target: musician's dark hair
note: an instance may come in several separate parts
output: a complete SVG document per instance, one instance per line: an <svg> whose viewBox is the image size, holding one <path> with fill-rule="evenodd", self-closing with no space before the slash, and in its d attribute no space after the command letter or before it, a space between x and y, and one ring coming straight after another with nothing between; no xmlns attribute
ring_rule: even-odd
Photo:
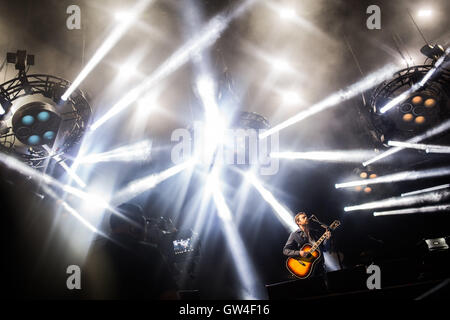
<svg viewBox="0 0 450 320"><path fill-rule="evenodd" d="M298 217L302 215L308 215L304 212L299 212L295 215L294 219L295 223L297 223Z"/></svg>

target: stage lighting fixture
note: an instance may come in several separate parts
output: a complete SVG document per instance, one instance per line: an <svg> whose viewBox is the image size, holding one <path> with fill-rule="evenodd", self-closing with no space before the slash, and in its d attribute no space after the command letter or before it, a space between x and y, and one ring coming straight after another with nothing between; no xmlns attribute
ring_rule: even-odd
<svg viewBox="0 0 450 320"><path fill-rule="evenodd" d="M18 50L17 54L7 53L7 61L15 64L19 71L16 77L0 85L0 104L4 113L0 115L2 126L0 133L0 151L15 154L31 166L37 168L43 167L45 161L49 156L43 145L53 148L60 154L66 153L76 145L85 131L91 112L90 106L83 92L77 89L67 101L62 101L61 96L70 85L68 81L51 75L41 74L27 74L28 67L34 64L34 56L26 54L26 50Z"/></svg>
<svg viewBox="0 0 450 320"><path fill-rule="evenodd" d="M424 55L433 60L437 60L437 59L445 54L445 52L444 48L440 45L436 45L432 46L428 44L419 49L421 50L419 51Z"/></svg>
<svg viewBox="0 0 450 320"><path fill-rule="evenodd" d="M358 177L363 180L367 179L367 180L376 178L378 176L374 173L374 169L370 166L371 167L361 168L355 168L353 171L354 175ZM356 188L351 189L362 194L369 194L373 191L373 187L369 187L366 185L359 185L354 187Z"/></svg>
<svg viewBox="0 0 450 320"><path fill-rule="evenodd" d="M19 141L26 145L36 146L46 144L50 146L53 145L54 139L59 129L61 122L61 118L55 107L47 103L37 101L25 105L15 112L12 118L12 130Z"/></svg>
<svg viewBox="0 0 450 320"><path fill-rule="evenodd" d="M237 145L233 145L233 151L237 158L236 165L242 165L247 168L255 162L252 152L256 151L256 155L260 155L260 142L259 144L261 130L266 130L270 128L270 125L266 118L256 113L243 111L237 113L229 126L233 129L254 130L255 134L252 136L247 134L243 137L236 135L232 138ZM256 139L256 143L254 143L256 150L252 149L252 138ZM242 159L244 163L240 163L239 159Z"/></svg>
<svg viewBox="0 0 450 320"><path fill-rule="evenodd" d="M445 238L435 238L433 239L424 239L429 251L435 251L448 250L449 248L448 244L446 242Z"/></svg>
<svg viewBox="0 0 450 320"><path fill-rule="evenodd" d="M428 64L412 66L397 72L391 80L386 81L376 88L373 92L367 112L363 112L373 127L371 136L376 137L377 142L383 144L388 140L406 140L418 135L450 118L450 60L449 56L450 50L444 51L441 46L426 46L421 49L422 54L433 60Z"/></svg>

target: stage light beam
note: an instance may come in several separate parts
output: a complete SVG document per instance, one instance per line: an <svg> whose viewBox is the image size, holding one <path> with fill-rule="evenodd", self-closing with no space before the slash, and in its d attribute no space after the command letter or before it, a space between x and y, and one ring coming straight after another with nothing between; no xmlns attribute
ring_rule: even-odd
<svg viewBox="0 0 450 320"><path fill-rule="evenodd" d="M93 164L101 162L122 162L143 161L149 159L151 152L152 142L148 140L117 148L110 151L105 152L97 154L89 154L85 156L78 158L77 161L80 164Z"/></svg>
<svg viewBox="0 0 450 320"><path fill-rule="evenodd" d="M378 216L399 215L405 214L426 213L432 213L442 211L450 211L450 204L442 204L444 205L428 206L417 208L402 209L396 210L387 211L373 212L373 216Z"/></svg>
<svg viewBox="0 0 450 320"><path fill-rule="evenodd" d="M68 98L97 65L103 58L114 46L122 37L136 20L136 19L146 8L154 0L141 0L129 11L126 17L111 33L102 44L80 73L62 96L61 99L66 101Z"/></svg>
<svg viewBox="0 0 450 320"><path fill-rule="evenodd" d="M251 183L260 194L263 198L273 209L277 215L278 218L287 229L291 232L297 230L297 226L294 221L293 214L280 203L277 200L270 191L268 191L252 172L248 172L244 174L244 175L247 180Z"/></svg>
<svg viewBox="0 0 450 320"><path fill-rule="evenodd" d="M240 280L244 288L242 299L256 299L260 295L253 266L250 261L243 242L233 221L230 209L229 208L222 193L220 186L219 173L220 169L218 165L214 165L207 179L207 182L205 188L206 195L211 194L217 209L218 215L221 218L225 236Z"/></svg>
<svg viewBox="0 0 450 320"><path fill-rule="evenodd" d="M412 138L406 141L406 143L417 143L419 142L440 134L450 129L450 120L448 120L433 128L418 136ZM368 165L385 158L400 151L404 149L403 147L393 147L369 160L362 162L363 166L368 166Z"/></svg>
<svg viewBox="0 0 450 320"><path fill-rule="evenodd" d="M131 90L126 94L114 105L110 108L108 112L92 124L90 130L94 131L110 119L129 107L133 103L153 87L158 84L166 77L175 71L200 52L215 43L232 20L243 14L246 10L258 0L247 0L235 9L227 16L219 15L211 19L197 35L177 50L164 62L145 80L138 86Z"/></svg>
<svg viewBox="0 0 450 320"><path fill-rule="evenodd" d="M432 202L437 203L444 200L448 199L450 196L450 191L439 191L420 195L413 195L406 197L395 197L387 199L376 201L371 202L358 205L345 207L344 210L345 212L365 210L385 208L396 207L403 207L426 203L427 202Z"/></svg>
<svg viewBox="0 0 450 320"><path fill-rule="evenodd" d="M450 175L450 167L441 167L443 168L438 168L419 171L406 171L392 174L371 179L367 180L368 179L347 182L343 183L335 184L335 189L369 185L371 184L390 183L415 180L430 178L445 176Z"/></svg>
<svg viewBox="0 0 450 320"><path fill-rule="evenodd" d="M443 184L445 185L440 185L428 188L417 190L401 194L402 197L406 197L408 196L415 195L428 192L434 191L442 189L450 188L450 184Z"/></svg>
<svg viewBox="0 0 450 320"><path fill-rule="evenodd" d="M359 163L365 159L373 156L376 152L369 150L337 150L335 151L321 151L299 152L274 152L270 154L270 157L275 158L293 160L302 160L321 161L326 162L349 163Z"/></svg>
<svg viewBox="0 0 450 320"><path fill-rule="evenodd" d="M264 132L260 134L260 139L266 138L272 134L308 118L318 113L329 109L371 88L385 80L393 74L395 69L396 69L394 65L389 65L373 73L362 80L354 84L339 92L331 94L331 95L307 109L298 113L292 117Z"/></svg>
<svg viewBox="0 0 450 320"><path fill-rule="evenodd" d="M431 77L435 73L439 67L444 61L447 56L450 52L450 48L448 48L443 56L438 59L434 65L425 75L420 82L414 84L409 89L393 99L380 109L380 113L384 113L390 110L413 94L413 93L422 88Z"/></svg>
<svg viewBox="0 0 450 320"><path fill-rule="evenodd" d="M81 188L85 188L87 186L86 185L82 179L77 175L73 169L72 169L64 162L63 161L60 156L56 154L52 156L52 151L47 145L43 145L43 147L51 157L55 159L57 162L67 173Z"/></svg>
<svg viewBox="0 0 450 320"><path fill-rule="evenodd" d="M169 168L161 172L152 174L146 177L138 179L129 183L126 187L118 191L112 198L112 203L117 206L130 200L134 198L140 194L148 190L153 188L160 183L177 174L191 167L195 164L195 161L192 159L187 161Z"/></svg>

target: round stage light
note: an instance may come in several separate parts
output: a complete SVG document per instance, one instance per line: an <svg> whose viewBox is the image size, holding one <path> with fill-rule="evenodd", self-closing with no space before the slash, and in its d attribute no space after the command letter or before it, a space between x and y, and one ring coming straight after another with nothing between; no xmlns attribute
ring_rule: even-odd
<svg viewBox="0 0 450 320"><path fill-rule="evenodd" d="M377 175L375 174L370 174L369 178L372 179L377 177Z"/></svg>
<svg viewBox="0 0 450 320"><path fill-rule="evenodd" d="M361 172L360 174L360 178L364 179L368 177L366 176L368 176L366 172Z"/></svg>
<svg viewBox="0 0 450 320"><path fill-rule="evenodd" d="M355 189L358 193L359 192L362 190L362 187L360 186L356 186Z"/></svg>
<svg viewBox="0 0 450 320"><path fill-rule="evenodd" d="M26 125L30 125L34 123L34 117L30 115L25 115L21 120L22 124Z"/></svg>
<svg viewBox="0 0 450 320"><path fill-rule="evenodd" d="M412 98L411 101L413 104L417 105L422 103L423 101L422 97L420 96L416 96Z"/></svg>
<svg viewBox="0 0 450 320"><path fill-rule="evenodd" d="M28 138L28 144L33 145L37 145L40 141L40 137L37 135L33 135Z"/></svg>
<svg viewBox="0 0 450 320"><path fill-rule="evenodd" d="M373 190L369 187L365 187L364 190L365 193L369 193Z"/></svg>
<svg viewBox="0 0 450 320"><path fill-rule="evenodd" d="M430 108L436 105L436 100L432 98L427 98L429 99L426 99L424 104L426 108L427 107Z"/></svg>
<svg viewBox="0 0 450 320"><path fill-rule="evenodd" d="M48 140L52 140L55 136L55 132L53 131L49 131L45 132L43 136L44 138L44 139Z"/></svg>
<svg viewBox="0 0 450 320"><path fill-rule="evenodd" d="M417 118L416 116L415 123L418 124L423 124L425 121L425 117L423 116L418 116Z"/></svg>
<svg viewBox="0 0 450 320"><path fill-rule="evenodd" d="M49 120L50 116L50 113L46 111L42 111L38 113L37 117L39 121L44 122L48 120Z"/></svg>
<svg viewBox="0 0 450 320"><path fill-rule="evenodd" d="M413 115L410 113L406 113L408 114L403 115L403 121L408 122L412 121L413 119Z"/></svg>

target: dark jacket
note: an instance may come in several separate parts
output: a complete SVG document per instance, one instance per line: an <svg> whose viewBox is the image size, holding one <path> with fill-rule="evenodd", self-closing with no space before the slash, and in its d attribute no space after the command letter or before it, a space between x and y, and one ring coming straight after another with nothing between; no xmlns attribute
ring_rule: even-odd
<svg viewBox="0 0 450 320"><path fill-rule="evenodd" d="M283 255L290 257L298 257L300 254L300 250L304 244L308 243L308 242L312 244L310 240L316 241L322 236L325 231L325 229L320 230L310 226L310 235L312 239L308 239L306 233L300 229L292 232L289 237L283 249ZM323 251L324 247L325 240L319 247L320 250Z"/></svg>

